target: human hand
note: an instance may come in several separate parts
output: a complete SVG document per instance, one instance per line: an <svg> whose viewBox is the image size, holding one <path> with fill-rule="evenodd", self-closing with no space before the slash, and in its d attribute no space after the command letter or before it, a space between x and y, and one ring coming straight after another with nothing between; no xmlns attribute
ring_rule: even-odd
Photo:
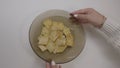
<svg viewBox="0 0 120 68"><path fill-rule="evenodd" d="M47 63L46 61L46 68L61 68L61 66L54 63L56 62L52 61L51 63Z"/></svg>
<svg viewBox="0 0 120 68"><path fill-rule="evenodd" d="M72 12L71 15L75 18L76 18L76 20L80 23L84 23L82 24L88 23L93 25L94 26L99 28L102 27L102 26L104 23L106 19L106 17L105 17L95 10L91 8L85 8L87 9L83 9ZM75 19L73 20L75 21Z"/></svg>

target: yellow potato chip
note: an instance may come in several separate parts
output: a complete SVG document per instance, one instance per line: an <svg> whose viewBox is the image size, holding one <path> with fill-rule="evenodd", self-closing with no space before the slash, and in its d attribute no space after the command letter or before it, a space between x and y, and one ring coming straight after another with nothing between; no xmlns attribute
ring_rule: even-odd
<svg viewBox="0 0 120 68"><path fill-rule="evenodd" d="M46 47L51 54L55 49L55 45L52 40L49 40L49 41Z"/></svg>
<svg viewBox="0 0 120 68"><path fill-rule="evenodd" d="M74 40L70 30L67 26L63 26L65 25L61 22L51 21L53 20L48 19L43 22L44 27L42 29L40 36L38 38L39 42L38 43L39 45L38 46L41 50L42 51L48 50L50 53L54 53L54 54L58 53L62 53L68 46L73 46Z"/></svg>
<svg viewBox="0 0 120 68"><path fill-rule="evenodd" d="M48 38L50 37L45 36L41 36L37 39L39 40L38 44L46 45L48 42Z"/></svg>
<svg viewBox="0 0 120 68"><path fill-rule="evenodd" d="M43 22L43 23L45 27L49 29L50 28L52 24L52 20L50 19L48 19Z"/></svg>
<svg viewBox="0 0 120 68"><path fill-rule="evenodd" d="M56 45L59 46L65 45L66 41L66 39L64 35L62 34L55 42Z"/></svg>
<svg viewBox="0 0 120 68"><path fill-rule="evenodd" d="M65 26L63 30L63 33L66 35L71 33L69 28Z"/></svg>
<svg viewBox="0 0 120 68"><path fill-rule="evenodd" d="M51 25L51 30L57 30L58 27L58 23L57 22L53 22L52 27Z"/></svg>
<svg viewBox="0 0 120 68"><path fill-rule="evenodd" d="M46 46L42 45L38 45L38 47L42 50L40 51L44 51L43 52L47 50Z"/></svg>
<svg viewBox="0 0 120 68"><path fill-rule="evenodd" d="M45 27L43 27L41 33L42 36L49 36L49 31L50 33L49 29L48 29Z"/></svg>
<svg viewBox="0 0 120 68"><path fill-rule="evenodd" d="M67 46L65 45L63 46L56 46L56 47L53 53L56 54L57 53L61 53L65 50Z"/></svg>
<svg viewBox="0 0 120 68"><path fill-rule="evenodd" d="M67 42L66 40L66 45L71 46L73 46L74 40L72 34L67 34L66 36Z"/></svg>
<svg viewBox="0 0 120 68"><path fill-rule="evenodd" d="M51 30L63 30L64 28L64 24L59 22L53 22L53 25L51 26Z"/></svg>
<svg viewBox="0 0 120 68"><path fill-rule="evenodd" d="M50 34L50 38L53 42L54 41L63 33L60 31L52 30Z"/></svg>
<svg viewBox="0 0 120 68"><path fill-rule="evenodd" d="M58 30L63 30L64 28L64 24L59 22L58 25Z"/></svg>

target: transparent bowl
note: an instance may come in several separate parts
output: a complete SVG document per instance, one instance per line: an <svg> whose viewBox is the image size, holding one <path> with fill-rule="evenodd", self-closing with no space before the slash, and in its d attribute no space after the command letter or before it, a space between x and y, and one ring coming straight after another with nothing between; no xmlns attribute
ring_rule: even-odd
<svg viewBox="0 0 120 68"><path fill-rule="evenodd" d="M84 47L85 43L85 34L83 28L81 24L79 25L77 25L73 23L72 22L69 18L70 17L69 12L62 10L49 10L37 16L32 23L29 30L29 38L30 44L34 52L41 58L47 62L51 62L51 60L53 60L58 64L62 64L70 61L76 58L82 51ZM58 54L54 54L47 52L49 51L42 52L38 47L38 37L40 34L42 26L42 21L47 18L51 18L53 20L57 21L62 22L67 26L70 28L74 38L74 45L73 47L69 47L63 52Z"/></svg>

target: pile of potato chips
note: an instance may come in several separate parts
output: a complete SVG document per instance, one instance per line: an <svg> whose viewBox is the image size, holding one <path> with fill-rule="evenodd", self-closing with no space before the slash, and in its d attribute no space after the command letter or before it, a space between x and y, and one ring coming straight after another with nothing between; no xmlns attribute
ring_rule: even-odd
<svg viewBox="0 0 120 68"><path fill-rule="evenodd" d="M72 34L69 28L66 26L61 22L54 21L50 19L46 19L45 21L44 19L42 30L39 37L38 38L39 42L38 43L38 47L42 50L40 51L44 51L43 52L47 50L51 53L55 53L54 54L63 52L68 46L72 47L74 43L74 39Z"/></svg>

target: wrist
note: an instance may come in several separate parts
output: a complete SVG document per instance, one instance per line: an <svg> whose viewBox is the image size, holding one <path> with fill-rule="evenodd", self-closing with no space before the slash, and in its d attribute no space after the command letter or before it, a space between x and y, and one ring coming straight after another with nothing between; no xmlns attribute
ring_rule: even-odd
<svg viewBox="0 0 120 68"><path fill-rule="evenodd" d="M107 18L104 16L102 16L102 19L100 23L95 27L100 28L104 25L104 24Z"/></svg>

